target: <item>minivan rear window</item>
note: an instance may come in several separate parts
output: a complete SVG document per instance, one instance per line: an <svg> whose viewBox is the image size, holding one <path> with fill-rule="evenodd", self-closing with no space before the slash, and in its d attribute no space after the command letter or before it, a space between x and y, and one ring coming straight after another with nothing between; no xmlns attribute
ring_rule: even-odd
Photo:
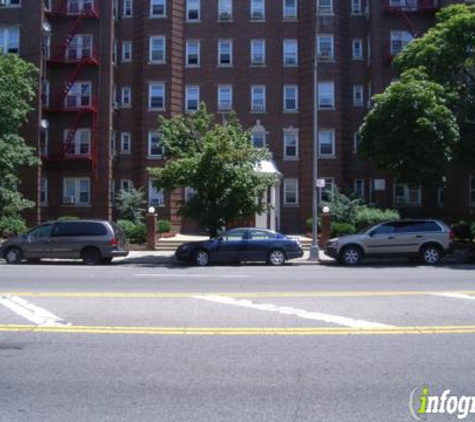
<svg viewBox="0 0 475 422"><path fill-rule="evenodd" d="M103 224L91 222L62 222L60 223L56 223L53 231L52 236L57 237L74 237L97 236L103 236L107 235L107 229Z"/></svg>

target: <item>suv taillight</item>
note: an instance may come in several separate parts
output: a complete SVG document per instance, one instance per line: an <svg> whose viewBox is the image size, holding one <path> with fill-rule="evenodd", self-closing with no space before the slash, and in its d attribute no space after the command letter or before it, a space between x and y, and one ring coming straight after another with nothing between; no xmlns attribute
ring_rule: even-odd
<svg viewBox="0 0 475 422"><path fill-rule="evenodd" d="M119 242L117 238L115 237L113 237L110 241L110 246L117 247L119 244Z"/></svg>

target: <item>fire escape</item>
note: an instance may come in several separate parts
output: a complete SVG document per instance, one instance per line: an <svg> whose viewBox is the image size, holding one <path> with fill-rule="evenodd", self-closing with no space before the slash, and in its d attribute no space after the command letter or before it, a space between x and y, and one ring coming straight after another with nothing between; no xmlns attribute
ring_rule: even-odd
<svg viewBox="0 0 475 422"><path fill-rule="evenodd" d="M48 161L79 160L88 160L91 164L92 197L96 198L98 177L98 145L99 131L97 98L92 95L92 86L89 84L89 92L84 92L83 86L79 86L79 92L72 92L78 79L86 67L99 67L99 58L97 50L94 45L92 38L86 44L82 39L80 45L75 45L75 38L86 20L99 19L99 11L97 7L97 0L79 0L73 1L59 0L55 7L46 13L50 20L63 20L72 21L70 26L60 45L52 52L51 56L47 61L50 67L67 68L69 75L63 86L61 93L49 106L45 107L44 111L49 114L66 114L71 116L69 125L60 152L44 158ZM75 138L81 123L89 115L90 135L88 154L77 150L81 148Z"/></svg>

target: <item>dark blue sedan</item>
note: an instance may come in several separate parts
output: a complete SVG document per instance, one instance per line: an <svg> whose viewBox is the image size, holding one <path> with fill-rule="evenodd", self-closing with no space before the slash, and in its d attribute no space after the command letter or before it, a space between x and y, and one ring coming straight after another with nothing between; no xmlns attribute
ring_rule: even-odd
<svg viewBox="0 0 475 422"><path fill-rule="evenodd" d="M175 255L178 261L183 262L192 263L198 266L205 266L210 263L219 262L262 261L274 266L283 265L287 259L303 257L303 250L298 240L290 238L282 234L265 229L253 228L237 228L222 233L217 237L207 241L185 243L176 250Z"/></svg>

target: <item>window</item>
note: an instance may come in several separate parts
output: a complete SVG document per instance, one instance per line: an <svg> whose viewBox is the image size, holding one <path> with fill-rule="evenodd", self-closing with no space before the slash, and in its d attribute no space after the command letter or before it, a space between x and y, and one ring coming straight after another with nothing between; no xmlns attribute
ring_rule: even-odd
<svg viewBox="0 0 475 422"><path fill-rule="evenodd" d="M47 11L51 11L51 0L44 0L44 10Z"/></svg>
<svg viewBox="0 0 475 422"><path fill-rule="evenodd" d="M233 89L231 85L219 85L218 88L218 110L221 111L227 111L232 109L233 103Z"/></svg>
<svg viewBox="0 0 475 422"><path fill-rule="evenodd" d="M200 19L200 0L187 0L186 9L186 17L187 21L199 21Z"/></svg>
<svg viewBox="0 0 475 422"><path fill-rule="evenodd" d="M122 62L131 62L132 60L132 42L130 41L123 41L122 44Z"/></svg>
<svg viewBox="0 0 475 422"><path fill-rule="evenodd" d="M131 134L128 132L122 132L120 136L120 152L124 154L130 154L131 152Z"/></svg>
<svg viewBox="0 0 475 422"><path fill-rule="evenodd" d="M112 7L113 5L112 11L112 15L114 19L116 19L118 18L119 0L112 0Z"/></svg>
<svg viewBox="0 0 475 422"><path fill-rule="evenodd" d="M298 44L297 40L285 39L283 42L283 62L284 66L297 66L298 64Z"/></svg>
<svg viewBox="0 0 475 422"><path fill-rule="evenodd" d="M417 206L421 205L421 190L419 187L415 188L411 188L404 184L396 183L394 186L394 199L395 205L404 206Z"/></svg>
<svg viewBox="0 0 475 422"><path fill-rule="evenodd" d="M359 131L355 131L353 135L353 151L354 153L358 152L360 143L361 143L361 133L360 135Z"/></svg>
<svg viewBox="0 0 475 422"><path fill-rule="evenodd" d="M113 43L112 60L112 62L113 64L117 64L118 58L118 43L117 39L114 38Z"/></svg>
<svg viewBox="0 0 475 422"><path fill-rule="evenodd" d="M318 82L318 108L335 108L334 89L334 82Z"/></svg>
<svg viewBox="0 0 475 422"><path fill-rule="evenodd" d="M254 112L265 112L266 106L266 91L265 86L261 85L255 85L251 87L251 111Z"/></svg>
<svg viewBox="0 0 475 422"><path fill-rule="evenodd" d="M185 95L185 108L187 112L192 112L197 111L199 107L200 97L200 87L198 86L186 86Z"/></svg>
<svg viewBox="0 0 475 422"><path fill-rule="evenodd" d="M91 147L91 133L89 129L77 129L74 133L72 139L68 139L70 136L70 130L66 129L64 132L64 150L67 155L77 155L86 156L90 155Z"/></svg>
<svg viewBox="0 0 475 422"><path fill-rule="evenodd" d="M115 130L111 130L110 133L110 154L111 156L115 156L116 154L116 132Z"/></svg>
<svg viewBox="0 0 475 422"><path fill-rule="evenodd" d="M40 133L40 155L43 157L48 157L49 153L49 130L47 129L42 129Z"/></svg>
<svg viewBox="0 0 475 422"><path fill-rule="evenodd" d="M4 54L10 53L17 54L19 53L20 39L20 32L19 28L15 27L0 27L0 52Z"/></svg>
<svg viewBox="0 0 475 422"><path fill-rule="evenodd" d="M129 87L122 87L121 92L121 106L125 108L127 108L131 106L131 88Z"/></svg>
<svg viewBox="0 0 475 422"><path fill-rule="evenodd" d="M47 108L50 104L50 84L49 80L43 80L42 85L42 93L41 98L42 102L42 106Z"/></svg>
<svg viewBox="0 0 475 422"><path fill-rule="evenodd" d="M334 40L333 35L321 35L317 37L317 58L324 60L330 60L334 58Z"/></svg>
<svg viewBox="0 0 475 422"><path fill-rule="evenodd" d="M261 39L254 39L250 41L251 61L251 65L256 66L261 66L265 65L266 59L266 44L265 40Z"/></svg>
<svg viewBox="0 0 475 422"><path fill-rule="evenodd" d="M231 20L232 18L232 0L219 0L218 5L218 16L219 20L226 21ZM243 0L239 0L237 1L241 1Z"/></svg>
<svg viewBox="0 0 475 422"><path fill-rule="evenodd" d="M48 179L44 177L43 176L40 180L40 204L44 206L45 205L47 205L48 201Z"/></svg>
<svg viewBox="0 0 475 422"><path fill-rule="evenodd" d="M283 19L297 19L297 0L283 0Z"/></svg>
<svg viewBox="0 0 475 422"><path fill-rule="evenodd" d="M196 195L196 190L191 187L185 187L184 195L185 197L185 201L188 202L192 200Z"/></svg>
<svg viewBox="0 0 475 422"><path fill-rule="evenodd" d="M361 39L353 39L352 44L352 58L355 60L362 60L363 58L363 44Z"/></svg>
<svg viewBox="0 0 475 422"><path fill-rule="evenodd" d="M150 0L150 16L153 17L165 17L166 15L166 0Z"/></svg>
<svg viewBox="0 0 475 422"><path fill-rule="evenodd" d="M162 190L158 190L155 186L155 180L153 179L149 179L148 194L149 192L148 198L149 196L149 205L160 206L164 206L164 197L163 192Z"/></svg>
<svg viewBox="0 0 475 422"><path fill-rule="evenodd" d="M68 0L68 13L73 14L78 14L83 12L92 10L94 5L94 0Z"/></svg>
<svg viewBox="0 0 475 422"><path fill-rule="evenodd" d="M316 12L320 15L324 15L333 14L333 4L332 0L317 0L317 8L318 12Z"/></svg>
<svg viewBox="0 0 475 422"><path fill-rule="evenodd" d="M166 63L166 40L164 36L150 36L149 53L149 61L152 63Z"/></svg>
<svg viewBox="0 0 475 422"><path fill-rule="evenodd" d="M218 66L232 66L232 41L230 40L219 40L218 43Z"/></svg>
<svg viewBox="0 0 475 422"><path fill-rule="evenodd" d="M193 67L199 67L200 65L200 41L194 40L190 40L186 42L186 66Z"/></svg>
<svg viewBox="0 0 475 422"><path fill-rule="evenodd" d="M4 7L14 7L21 6L21 0L4 0L4 3L1 5Z"/></svg>
<svg viewBox="0 0 475 422"><path fill-rule="evenodd" d="M164 157L165 153L165 149L161 142L161 133L157 131L151 131L153 132L149 132L148 141L148 157L151 158L160 158Z"/></svg>
<svg viewBox="0 0 475 422"><path fill-rule="evenodd" d="M391 31L390 38L390 52L393 57L398 54L412 41L413 37L410 32L406 31Z"/></svg>
<svg viewBox="0 0 475 422"><path fill-rule="evenodd" d="M125 191L127 192L133 189L133 181L129 179L121 179L119 183L120 183L120 189L121 191Z"/></svg>
<svg viewBox="0 0 475 422"><path fill-rule="evenodd" d="M365 183L364 179L355 179L354 184L354 193L356 197L358 197L363 198L365 194Z"/></svg>
<svg viewBox="0 0 475 422"><path fill-rule="evenodd" d="M250 9L251 15L251 20L264 20L265 18L265 4L264 0L250 0L251 4L251 11Z"/></svg>
<svg viewBox="0 0 475 422"><path fill-rule="evenodd" d="M122 16L125 17L131 17L133 13L133 0L123 0L123 11Z"/></svg>
<svg viewBox="0 0 475 422"><path fill-rule="evenodd" d="M260 120L256 120L256 125L252 127L251 134L251 138L252 144L254 148L261 148L266 146L266 139L267 133L265 127L261 124Z"/></svg>
<svg viewBox="0 0 475 422"><path fill-rule="evenodd" d="M284 85L283 94L284 92L284 99L283 97L284 105L284 111L287 112L297 112L298 110L298 85Z"/></svg>
<svg viewBox="0 0 475 422"><path fill-rule="evenodd" d="M286 178L283 185L284 189L284 205L298 205L299 201L298 188L298 179L294 178Z"/></svg>
<svg viewBox="0 0 475 422"><path fill-rule="evenodd" d="M50 59L51 55L51 34L45 34L43 37L43 53L46 59ZM0 30L0 37L1 35L1 28Z"/></svg>
<svg viewBox="0 0 475 422"><path fill-rule="evenodd" d="M405 10L417 10L418 2L417 0L389 0L389 6L392 8L402 8ZM469 3L469 1L466 2Z"/></svg>
<svg viewBox="0 0 475 422"><path fill-rule="evenodd" d="M91 82L75 82L71 87L66 96L65 100L65 104L66 108L76 108L87 107L91 105Z"/></svg>
<svg viewBox="0 0 475 422"><path fill-rule="evenodd" d="M362 12L361 0L351 0L352 14L355 15L360 15Z"/></svg>
<svg viewBox="0 0 475 422"><path fill-rule="evenodd" d="M90 178L63 178L63 204L74 205L90 205Z"/></svg>
<svg viewBox="0 0 475 422"><path fill-rule="evenodd" d="M165 108L165 84L161 83L149 83L149 103L148 105L149 109L164 110Z"/></svg>
<svg viewBox="0 0 475 422"><path fill-rule="evenodd" d="M319 202L323 201L327 201L330 200L330 194L334 192L335 184L334 178L330 177L324 177L325 185L320 191L319 200Z"/></svg>
<svg viewBox="0 0 475 422"><path fill-rule="evenodd" d="M471 206L475 206L475 176L471 176L470 181L470 204Z"/></svg>
<svg viewBox="0 0 475 422"><path fill-rule="evenodd" d="M353 105L357 106L361 106L364 105L364 98L363 89L363 85L354 85L353 88Z"/></svg>
<svg viewBox="0 0 475 422"><path fill-rule="evenodd" d="M298 158L299 154L299 148L298 131L294 129L284 129L284 159L294 159Z"/></svg>
<svg viewBox="0 0 475 422"><path fill-rule="evenodd" d="M332 130L322 130L318 132L318 150L319 156L331 156L331 157L335 156L335 132Z"/></svg>

